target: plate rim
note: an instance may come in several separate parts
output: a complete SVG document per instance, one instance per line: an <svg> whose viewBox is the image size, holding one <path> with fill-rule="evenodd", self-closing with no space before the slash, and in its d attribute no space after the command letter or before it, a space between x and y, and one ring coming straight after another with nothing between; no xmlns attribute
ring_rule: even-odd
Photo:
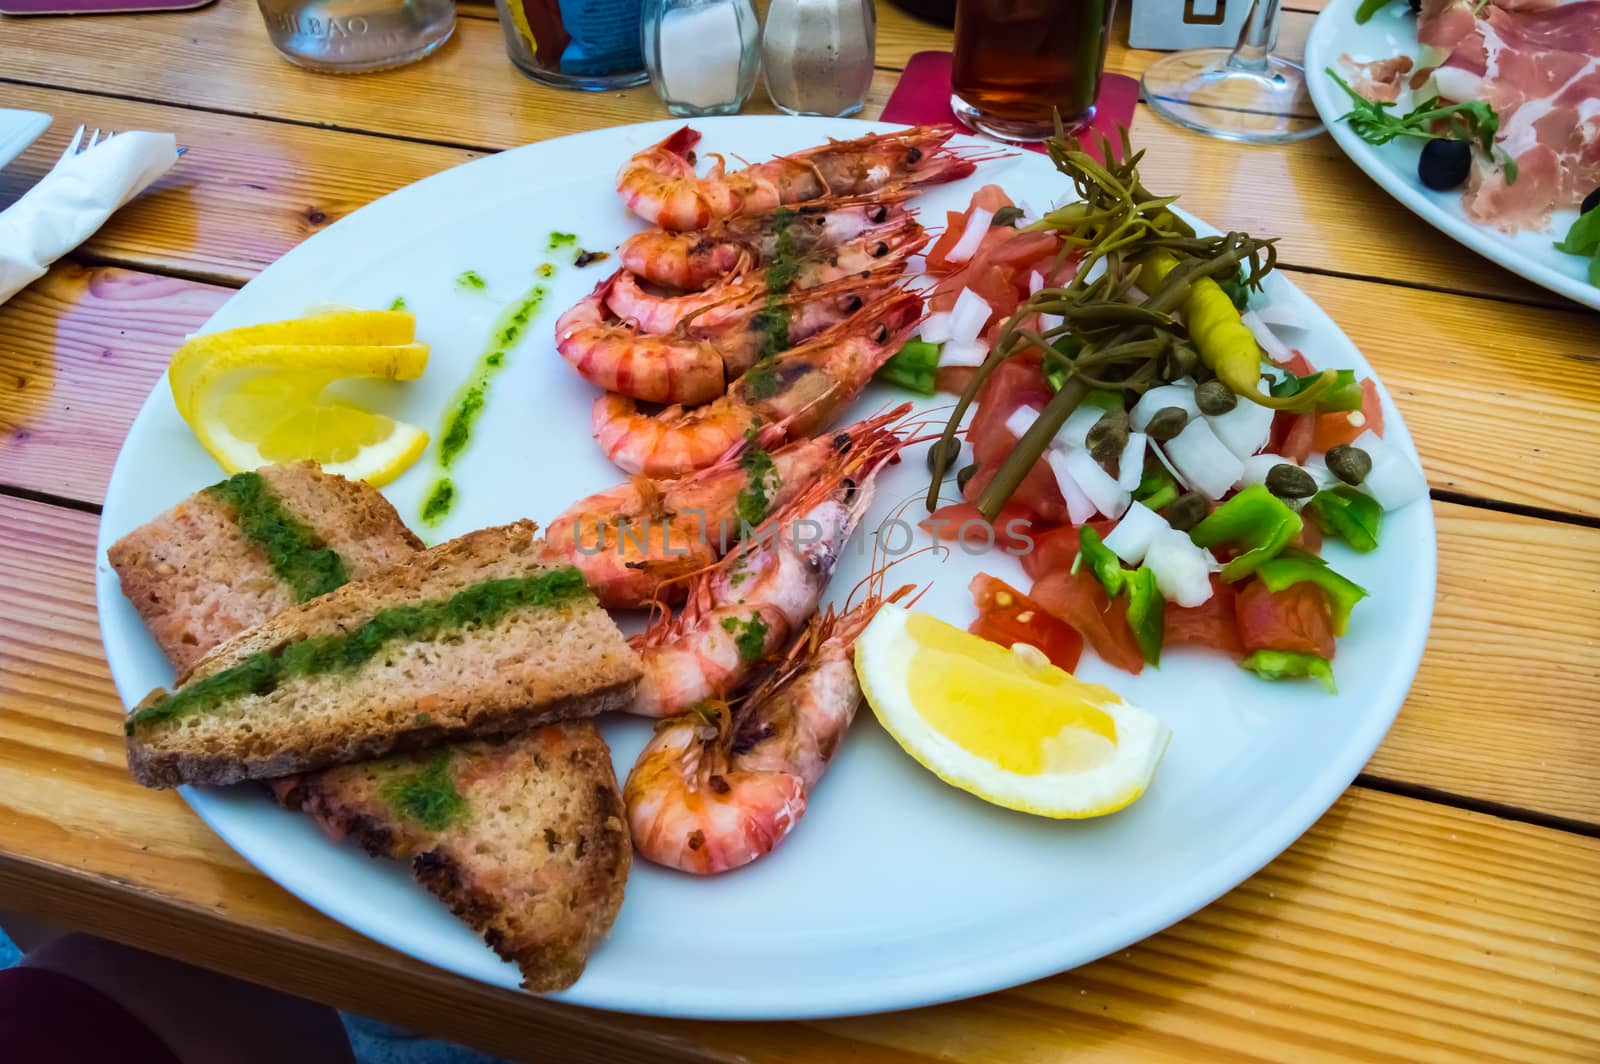
<svg viewBox="0 0 1600 1064"><path fill-rule="evenodd" d="M557 1001L634 1014L717 1020L824 1019L938 1004L1008 988L1065 971L1127 947L1181 921L1239 885L1296 842L1344 793L1392 726L1415 677L1431 626L1437 580L1437 539L1431 504L1425 506L1415 562L1424 571L1426 613L1388 659L1395 678L1382 688L1392 708L1367 714L1340 749L1344 756L1332 759L1254 835L1255 844L1214 860L1182 890L1156 894L1122 914L1114 933L1043 937L1028 950L990 955L985 964L944 971L933 966L914 976L865 984L836 983L829 991L774 1005L783 988L769 988L708 1003L689 986L662 986L646 1000L637 993L596 993L581 980L571 989L541 996ZM181 787L180 794L205 824L251 865L317 911L375 941L425 962L484 982L483 974L416 954L396 942L379 917L353 918L347 901L341 906L307 877L296 877L282 868L292 855L262 854L240 841L205 788ZM685 124L669 119L587 131L536 143L472 160L386 194L290 249L249 283L282 264L291 270L306 249L380 202L418 194L412 190L469 166L489 169L520 153L535 157L583 137L611 141L633 131L646 138ZM135 705L145 692L126 690L132 668L111 665L105 596L120 594L115 576L103 562L110 532L102 519L97 538L97 618L115 686L126 707ZM798 121L835 131L847 124L863 131L903 128L902 124L850 119L798 119L776 116L734 116L694 121L709 137L748 123L784 122L787 128L799 129ZM157 381L128 432L108 482L106 511L110 512L123 461L133 461L127 446L141 420L153 416L167 386L165 375ZM1388 416L1401 430L1406 451L1417 458L1410 434L1376 370L1372 370ZM1322 308L1289 279L1280 275L1355 351L1364 364L1366 358ZM227 307L225 302L197 332L206 332Z"/></svg>
<svg viewBox="0 0 1600 1064"><path fill-rule="evenodd" d="M1337 65L1337 56L1333 54L1333 39L1346 25L1354 27L1353 10L1360 0L1332 0L1316 17L1306 42L1304 67L1312 103L1339 149L1381 189L1434 228L1485 259L1545 289L1590 309L1600 310L1600 288L1568 276L1534 258L1507 241L1499 231L1456 214L1437 203L1386 158L1379 148L1362 140L1340 118L1348 109L1334 93L1337 89L1322 68Z"/></svg>

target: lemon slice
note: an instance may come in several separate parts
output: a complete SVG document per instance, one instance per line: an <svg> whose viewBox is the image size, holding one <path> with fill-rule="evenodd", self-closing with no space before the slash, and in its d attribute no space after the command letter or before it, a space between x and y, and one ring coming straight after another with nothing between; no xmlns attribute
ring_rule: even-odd
<svg viewBox="0 0 1600 1064"><path fill-rule="evenodd" d="M179 413L189 420L194 386L199 375L221 355L266 345L331 345L378 346L411 345L415 338L415 315L409 312L342 309L318 313L299 318L236 328L190 338L174 355L169 366L169 381Z"/></svg>
<svg viewBox="0 0 1600 1064"><path fill-rule="evenodd" d="M330 472L382 487L415 462L427 447L428 435L422 429L325 394L330 383L351 378L410 380L420 376L428 363L428 345L414 342L414 317L404 312L338 311L290 321L248 327L192 339L175 356L168 374L176 406L203 445L229 474L274 464L312 458Z"/></svg>
<svg viewBox="0 0 1600 1064"><path fill-rule="evenodd" d="M855 666L865 697L883 726L909 754L948 783L1003 807L1055 818L1085 818L1109 814L1129 806L1146 791L1170 739L1170 729L1154 715L1131 704L1106 687L1086 683L1053 665L1032 646L1001 647L932 617L891 604L883 606L855 644Z"/></svg>

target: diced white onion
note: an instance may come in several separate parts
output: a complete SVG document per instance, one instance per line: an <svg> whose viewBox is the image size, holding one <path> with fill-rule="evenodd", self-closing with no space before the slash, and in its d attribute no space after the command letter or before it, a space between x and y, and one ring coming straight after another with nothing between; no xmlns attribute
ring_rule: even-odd
<svg viewBox="0 0 1600 1064"><path fill-rule="evenodd" d="M1143 432L1156 413L1167 407L1177 407L1185 411L1192 420L1201 416L1194 397L1195 390L1194 385L1170 384L1156 387L1145 392L1130 411L1130 425L1136 431Z"/></svg>
<svg viewBox="0 0 1600 1064"><path fill-rule="evenodd" d="M1372 467L1360 487L1386 510L1396 509L1428 494L1428 487L1424 475L1401 449L1389 444L1368 430L1355 440L1353 445L1365 451L1372 460Z"/></svg>
<svg viewBox="0 0 1600 1064"><path fill-rule="evenodd" d="M1096 507L1078 485L1068 469L1066 454L1055 448L1049 448L1045 453L1045 459L1055 477L1059 489L1067 506L1069 521L1076 525L1080 525L1092 518L1096 512Z"/></svg>
<svg viewBox="0 0 1600 1064"><path fill-rule="evenodd" d="M1010 414L1005 423L1005 427L1011 434L1020 439L1039 417L1039 411L1035 408L1027 406L1020 406Z"/></svg>
<svg viewBox="0 0 1600 1064"><path fill-rule="evenodd" d="M1187 534L1170 528L1152 535L1142 563L1154 573L1157 585L1164 599L1171 604L1184 607L1200 606L1212 596L1210 577L1214 560L1208 553L1194 544Z"/></svg>
<svg viewBox="0 0 1600 1064"><path fill-rule="evenodd" d="M1085 450L1074 448L1067 452L1066 467L1072 478L1094 506L1098 512L1113 518L1120 517L1127 509L1131 500L1130 493L1122 489L1114 478Z"/></svg>
<svg viewBox="0 0 1600 1064"><path fill-rule="evenodd" d="M1341 482L1335 474L1327 467L1324 454L1312 454L1301 467L1312 476L1320 489L1336 486Z"/></svg>
<svg viewBox="0 0 1600 1064"><path fill-rule="evenodd" d="M1119 458L1117 484L1125 491L1131 492L1137 488L1142 478L1145 453L1148 438L1144 433L1130 432L1128 440Z"/></svg>
<svg viewBox="0 0 1600 1064"><path fill-rule="evenodd" d="M1273 425L1274 410L1240 397L1232 409L1221 415L1204 415L1205 421L1228 449L1238 458L1245 459L1259 451L1266 445Z"/></svg>
<svg viewBox="0 0 1600 1064"><path fill-rule="evenodd" d="M1243 471L1242 461L1219 440L1204 419L1194 419L1176 437L1167 443L1166 451L1173 464L1193 487L1212 500L1220 500L1239 479Z"/></svg>
<svg viewBox="0 0 1600 1064"><path fill-rule="evenodd" d="M1310 325L1303 316L1292 310L1286 301L1274 301L1253 308L1248 312L1253 314L1270 329L1275 337L1281 337L1285 333L1301 333L1309 330Z"/></svg>
<svg viewBox="0 0 1600 1064"><path fill-rule="evenodd" d="M1293 352L1254 311L1246 311L1240 318L1254 335L1258 343L1274 361L1282 363L1293 358Z"/></svg>
<svg viewBox="0 0 1600 1064"><path fill-rule="evenodd" d="M1063 447L1085 447L1088 433L1107 411L1107 407L1094 402L1085 402L1079 404L1068 416L1056 438L1057 445Z"/></svg>
<svg viewBox="0 0 1600 1064"><path fill-rule="evenodd" d="M1243 460L1243 472L1235 484L1235 488L1242 489L1250 486L1264 484L1267 475L1274 466L1281 464L1297 465L1292 460L1276 454L1264 453L1248 457Z"/></svg>
<svg viewBox="0 0 1600 1064"><path fill-rule="evenodd" d="M1022 212L1017 221L1018 227L1024 227L1039 220L1040 216L1026 200L1019 198L1015 200L1015 204Z"/></svg>
<svg viewBox="0 0 1600 1064"><path fill-rule="evenodd" d="M969 262L990 228L994 213L980 207L974 207L961 237L946 255L946 261L958 264Z"/></svg>
<svg viewBox="0 0 1600 1064"><path fill-rule="evenodd" d="M1029 291L1030 295L1039 292L1044 286L1044 276L1036 270L1031 272L1029 282Z"/></svg>
<svg viewBox="0 0 1600 1064"><path fill-rule="evenodd" d="M1192 490L1192 485L1166 454L1161 446L1152 440L1149 444L1149 449L1172 476L1183 490Z"/></svg>
<svg viewBox="0 0 1600 1064"><path fill-rule="evenodd" d="M986 359L989 351L987 342L980 340L963 343L952 340L943 343L938 365L942 367L974 367L982 365Z"/></svg>
<svg viewBox="0 0 1600 1064"><path fill-rule="evenodd" d="M1141 503L1134 501L1120 521L1105 537L1104 544L1123 561L1131 565L1138 565L1144 558L1150 544L1156 535L1170 530L1168 523L1158 514Z"/></svg>
<svg viewBox="0 0 1600 1064"><path fill-rule="evenodd" d="M950 313L950 338L958 342L965 343L975 341L980 336L992 313L992 307L980 296L969 289L962 289Z"/></svg>
<svg viewBox="0 0 1600 1064"><path fill-rule="evenodd" d="M1065 316L1042 312L1039 314L1041 330L1047 332L1053 329L1058 328L1065 323Z"/></svg>
<svg viewBox="0 0 1600 1064"><path fill-rule="evenodd" d="M952 320L951 312L932 312L924 320L920 329L920 336L925 341L933 343L944 343L952 338L950 329Z"/></svg>

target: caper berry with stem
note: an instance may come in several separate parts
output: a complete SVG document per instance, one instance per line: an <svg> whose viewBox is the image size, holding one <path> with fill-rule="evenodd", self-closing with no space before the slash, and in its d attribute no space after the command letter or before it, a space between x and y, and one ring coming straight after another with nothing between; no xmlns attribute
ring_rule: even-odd
<svg viewBox="0 0 1600 1064"><path fill-rule="evenodd" d="M951 437L938 439L930 448L927 455L927 462L930 472L936 475L940 475L951 467L959 456L962 444L959 439Z"/></svg>
<svg viewBox="0 0 1600 1064"><path fill-rule="evenodd" d="M1329 470L1343 482L1353 486L1359 486L1371 471L1372 463L1370 456L1363 449L1350 445L1337 445L1327 452L1325 460Z"/></svg>
<svg viewBox="0 0 1600 1064"><path fill-rule="evenodd" d="M1110 410L1101 417L1089 431L1086 438L1086 445L1092 457L1104 467L1118 459L1127 445L1130 430L1128 414L1122 410Z"/></svg>
<svg viewBox="0 0 1600 1064"><path fill-rule="evenodd" d="M1188 412L1180 407L1173 406L1159 409L1147 423L1145 431L1150 439L1157 442L1166 442L1176 437L1186 426L1189 420Z"/></svg>
<svg viewBox="0 0 1600 1064"><path fill-rule="evenodd" d="M1171 527L1180 531L1189 531L1209 514L1210 506L1205 496L1195 491L1189 491L1180 495L1164 509L1163 515Z"/></svg>
<svg viewBox="0 0 1600 1064"><path fill-rule="evenodd" d="M1291 463L1279 463L1271 468L1266 475L1265 484L1269 492L1280 498L1291 499L1303 499L1315 495L1318 489L1315 479L1303 469Z"/></svg>
<svg viewBox="0 0 1600 1064"><path fill-rule="evenodd" d="M1196 404L1202 413L1208 415L1219 415L1229 413L1237 404L1238 398L1229 386L1218 380L1213 379L1199 385L1196 390L1195 397Z"/></svg>
<svg viewBox="0 0 1600 1064"><path fill-rule="evenodd" d="M967 484L976 473L979 468L974 462L962 468L958 473L956 477L956 481L957 489L964 494Z"/></svg>

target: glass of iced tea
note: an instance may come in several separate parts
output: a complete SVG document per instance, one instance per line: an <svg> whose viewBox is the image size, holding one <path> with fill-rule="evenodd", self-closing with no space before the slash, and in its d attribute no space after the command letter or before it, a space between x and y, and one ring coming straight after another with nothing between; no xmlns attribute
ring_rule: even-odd
<svg viewBox="0 0 1600 1064"><path fill-rule="evenodd" d="M1057 112L1068 131L1085 126L1093 118L1116 0L956 0L952 109L968 126L999 139L1018 142L1039 140L1053 133Z"/></svg>

